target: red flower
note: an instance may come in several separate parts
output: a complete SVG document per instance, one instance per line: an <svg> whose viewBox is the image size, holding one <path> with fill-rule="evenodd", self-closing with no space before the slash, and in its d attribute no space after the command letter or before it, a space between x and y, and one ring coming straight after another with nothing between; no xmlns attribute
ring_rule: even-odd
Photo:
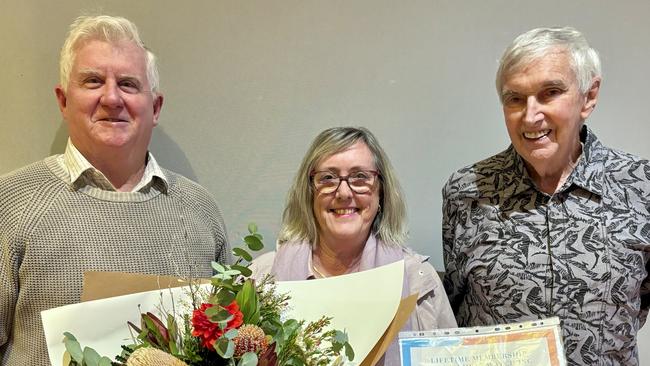
<svg viewBox="0 0 650 366"><path fill-rule="evenodd" d="M224 333L230 329L235 329L240 327L243 322L243 315L236 301L234 301L229 305L224 308L234 317L229 321L227 323L225 329L221 329L218 324L209 320L205 313L205 310L215 305L208 303L203 303L200 308L193 311L192 322L193 328L192 335L201 338L203 346L211 350L214 350L214 344L219 337Z"/></svg>

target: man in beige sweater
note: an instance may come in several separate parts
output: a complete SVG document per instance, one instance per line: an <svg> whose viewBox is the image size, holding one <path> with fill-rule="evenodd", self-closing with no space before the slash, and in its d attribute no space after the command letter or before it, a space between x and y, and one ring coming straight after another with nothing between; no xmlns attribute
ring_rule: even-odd
<svg viewBox="0 0 650 366"><path fill-rule="evenodd" d="M160 167L148 149L153 129L157 124L164 98L158 89L158 75L155 57L144 45L134 24L122 17L94 16L78 18L72 25L61 52L60 67L60 84L55 89L58 104L69 131L70 137L64 154L50 157L0 177L0 365L23 366L48 365L49 361L40 318L40 311L80 301L83 271L123 271L198 277L211 275L211 260L226 261L229 256L229 248L223 220L217 204L208 192L196 183Z"/></svg>

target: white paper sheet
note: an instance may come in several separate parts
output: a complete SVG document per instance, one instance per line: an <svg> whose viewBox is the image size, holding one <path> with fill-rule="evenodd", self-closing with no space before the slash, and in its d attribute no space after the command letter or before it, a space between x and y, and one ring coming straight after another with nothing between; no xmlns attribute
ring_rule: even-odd
<svg viewBox="0 0 650 366"><path fill-rule="evenodd" d="M347 275L315 280L283 282L278 282L278 291L291 293L293 310L288 316L298 319L315 320L324 315L333 317L331 328L346 330L355 353L354 365L361 363L374 346L388 326L395 315L401 299L404 270L403 260L371 270Z"/></svg>
<svg viewBox="0 0 650 366"><path fill-rule="evenodd" d="M332 328L347 330L356 355L355 364L360 363L370 351L390 323L397 310L401 298L404 267L403 260L392 264L367 271L320 280L304 281L278 282L278 291L289 292L292 297L290 304L292 308L287 315L288 318L314 320L324 315L334 317ZM113 358L121 352L120 345L131 343L131 335L126 325L127 320L140 325L140 313L149 311L157 313L156 309L162 304L169 312L172 308L171 302L172 296L176 304L187 301L187 288L180 288L151 291L70 305L44 311L41 313L50 359L52 366L61 366L64 351L63 332L70 332L76 337L83 347L88 346L97 350L99 354Z"/></svg>

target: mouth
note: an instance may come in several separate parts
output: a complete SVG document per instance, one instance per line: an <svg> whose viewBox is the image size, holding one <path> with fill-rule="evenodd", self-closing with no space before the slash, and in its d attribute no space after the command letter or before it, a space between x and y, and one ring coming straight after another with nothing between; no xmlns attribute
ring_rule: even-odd
<svg viewBox="0 0 650 366"><path fill-rule="evenodd" d="M538 140L550 134L551 133L551 129L547 129L543 130L530 132L524 132L523 135L525 139L532 140Z"/></svg>
<svg viewBox="0 0 650 366"><path fill-rule="evenodd" d="M342 216L345 215L351 215L359 211L359 209L357 208L340 208L338 209L330 209L329 211L335 214L336 215Z"/></svg>
<svg viewBox="0 0 650 366"><path fill-rule="evenodd" d="M113 123L128 122L128 120L120 118L106 117L108 118L100 118L95 121L98 122L104 122Z"/></svg>

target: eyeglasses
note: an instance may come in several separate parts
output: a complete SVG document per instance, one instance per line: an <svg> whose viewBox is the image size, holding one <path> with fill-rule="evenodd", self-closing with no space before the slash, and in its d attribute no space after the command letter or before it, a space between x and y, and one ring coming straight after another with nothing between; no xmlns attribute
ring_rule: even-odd
<svg viewBox="0 0 650 366"><path fill-rule="evenodd" d="M337 191L342 181L346 181L353 192L359 194L364 194L371 191L379 175L379 172L372 170L361 170L353 172L346 176L338 176L337 174L330 171L322 171L312 172L310 175L315 189L322 194L330 194Z"/></svg>

